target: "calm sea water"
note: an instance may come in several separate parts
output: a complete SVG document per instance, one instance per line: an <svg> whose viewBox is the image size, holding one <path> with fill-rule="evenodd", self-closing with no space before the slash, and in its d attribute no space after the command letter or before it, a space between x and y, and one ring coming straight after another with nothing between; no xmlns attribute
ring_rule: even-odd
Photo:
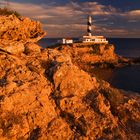
<svg viewBox="0 0 140 140"><path fill-rule="evenodd" d="M106 69L100 70L100 76L105 80L106 80L112 84L110 85L112 85L117 88L123 89L128 91L132 91L140 93L140 65L134 65L136 66L132 66L116 69L110 70ZM115 52L119 55L127 57L140 57L140 39L136 39L114 38L110 38L108 39L110 43L115 45ZM44 48L49 47L47 46L52 45L56 43L59 39L60 38L56 38L54 39L43 39L39 41L39 44Z"/></svg>

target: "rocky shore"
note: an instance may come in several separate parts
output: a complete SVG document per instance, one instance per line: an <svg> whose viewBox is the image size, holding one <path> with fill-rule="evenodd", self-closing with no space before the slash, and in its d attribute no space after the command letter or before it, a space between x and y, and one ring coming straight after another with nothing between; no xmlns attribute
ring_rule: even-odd
<svg viewBox="0 0 140 140"><path fill-rule="evenodd" d="M101 64L111 65L118 64L119 58L114 52L114 45L91 45L74 44L71 46L58 46L54 48L49 48L43 49L35 43L43 37L44 33L39 22L33 21L27 18L19 18L12 16L0 16L0 86L0 139L5 140L61 140L104 140L138 140L140 137L140 100L139 96L133 96L123 91L114 88L107 82L90 75L91 66L94 71L94 66L98 66Z"/></svg>

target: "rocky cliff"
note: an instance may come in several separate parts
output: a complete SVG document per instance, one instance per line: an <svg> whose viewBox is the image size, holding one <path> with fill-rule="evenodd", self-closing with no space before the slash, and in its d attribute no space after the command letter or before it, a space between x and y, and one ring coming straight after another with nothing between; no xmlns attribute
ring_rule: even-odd
<svg viewBox="0 0 140 140"><path fill-rule="evenodd" d="M78 139L82 139L86 140L90 139L94 140L109 139L109 140L116 139L122 140L126 139L131 140L137 140L140 138L139 131L140 114L139 107L139 96L129 96L122 91L112 88L109 83L106 82L93 77L78 66L82 62L86 62L90 59L82 53L82 48L76 46L71 48L62 46L57 48L51 48L43 49L34 42L42 31L39 23L32 21L28 18L29 26L32 24L31 30L26 30L27 36L24 30L25 26L19 27L17 35L21 34L25 37L23 38L16 39L12 36L16 29L9 26L9 22L1 24L0 31L2 30L2 26L7 27L4 31L11 34L5 34L4 39L1 35L0 50L0 139L7 140L11 139L12 140L19 139L24 140L50 140L56 139L61 140ZM105 45L102 50L98 51L101 54L94 53L99 58L95 60L111 62L116 60L116 56L113 52L113 48L111 46L108 50ZM0 22L6 20L18 21L20 26L27 19L18 19L15 17L4 17L0 17ZM85 47L85 49L91 49L90 58L95 48L89 48ZM35 35L32 36L32 31L36 31ZM103 53L110 52L112 56ZM22 49L18 48L22 47Z"/></svg>
<svg viewBox="0 0 140 140"><path fill-rule="evenodd" d="M0 49L8 52L13 54L22 53L24 50L24 45L28 42L36 42L42 38L45 34L45 33L46 32L42 31L41 24L37 21L32 21L31 19L27 18L22 18L24 17L18 18L14 15L9 15L11 16L0 16Z"/></svg>
<svg viewBox="0 0 140 140"><path fill-rule="evenodd" d="M110 68L111 67L116 67L119 63L119 62L121 59L123 63L124 61L124 59L116 55L114 49L115 51L115 49L114 45L110 44L99 44L85 43L87 44L79 43L75 43L71 45L58 45L54 47L54 49L59 51L60 52L70 55L73 63L74 64L84 70L88 72L93 71L93 68L96 67L102 67L102 68L106 67ZM128 62L127 58L126 61L127 62Z"/></svg>

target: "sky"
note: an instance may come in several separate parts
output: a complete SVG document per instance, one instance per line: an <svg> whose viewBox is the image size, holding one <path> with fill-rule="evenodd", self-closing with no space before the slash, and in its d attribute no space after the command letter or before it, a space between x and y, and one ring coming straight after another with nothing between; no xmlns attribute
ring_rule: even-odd
<svg viewBox="0 0 140 140"><path fill-rule="evenodd" d="M92 34L95 35L103 35L107 37L111 37L140 38L140 0L9 0L9 7L19 12L22 16L27 16L35 20L39 20L42 24L43 28L47 33L46 37L50 38L61 37L80 37L87 34L86 32L87 26L87 15L91 15L93 19L92 28ZM3 6L3 2L4 1L0 0L1 7Z"/></svg>

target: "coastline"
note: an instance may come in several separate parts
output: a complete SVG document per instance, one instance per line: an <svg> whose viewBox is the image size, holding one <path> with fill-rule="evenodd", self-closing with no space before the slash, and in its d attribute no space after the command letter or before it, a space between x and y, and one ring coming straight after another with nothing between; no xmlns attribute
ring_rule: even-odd
<svg viewBox="0 0 140 140"><path fill-rule="evenodd" d="M20 139L18 138L27 139L35 138L42 139L90 139L133 139L135 140L139 138L139 128L138 124L140 123L139 96L131 97L120 90L112 87L109 83L96 77L96 75L93 76L87 71L94 70L90 65L107 63L114 66L119 63L119 58L114 51L114 46L110 44L106 45L103 44L93 45L94 44L86 45L81 44L78 46L74 44L72 46L62 45L52 48L48 48L44 49L35 43L42 37L43 32L40 23L24 18L26 19L21 20L14 16L6 17L2 16L0 20L4 21L6 28L12 18L14 27L18 27L17 32L23 36L13 35L15 30L11 30L7 28L5 35L2 36L3 41L0 40L0 88L0 107L1 111L0 118L0 137L4 139ZM27 27L22 23L27 22L30 30L24 31ZM130 62L125 59L120 59L125 63ZM21 24L24 25L21 29ZM9 35L9 30L11 31Z"/></svg>

